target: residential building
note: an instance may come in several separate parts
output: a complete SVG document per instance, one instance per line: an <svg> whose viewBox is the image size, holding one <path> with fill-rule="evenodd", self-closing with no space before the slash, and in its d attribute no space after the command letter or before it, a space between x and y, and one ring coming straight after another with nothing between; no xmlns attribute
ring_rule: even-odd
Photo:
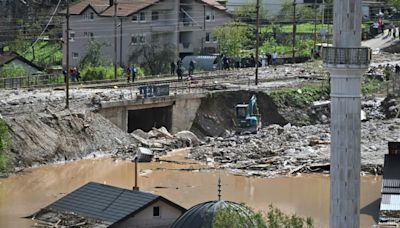
<svg viewBox="0 0 400 228"><path fill-rule="evenodd" d="M146 228L167 228L180 216L187 211L186 209L172 202L161 196L135 190L130 190L102 184L90 182L85 185L72 192L46 207L42 209L33 216L37 220L52 224L55 220L60 227L66 224L74 224L74 221L78 221L88 227L108 227L123 228L127 227Z"/></svg>
<svg viewBox="0 0 400 228"><path fill-rule="evenodd" d="M144 45L156 45L161 48L169 46L173 49L176 57L204 53L217 53L217 41L214 36L214 28L223 25L232 19L230 14L226 12L226 8L215 0L125 0L115 5L113 0L83 0L78 3L70 6L70 46L69 57L71 66L77 66L86 53L89 41L93 39L107 45L101 49L103 56L113 63L115 52L114 47L115 19L117 19L117 62L121 65L131 64L130 57L133 53L137 53ZM64 55L63 62L65 66L66 54L64 41ZM64 31L67 31L64 22ZM66 32L63 36L65 41Z"/></svg>

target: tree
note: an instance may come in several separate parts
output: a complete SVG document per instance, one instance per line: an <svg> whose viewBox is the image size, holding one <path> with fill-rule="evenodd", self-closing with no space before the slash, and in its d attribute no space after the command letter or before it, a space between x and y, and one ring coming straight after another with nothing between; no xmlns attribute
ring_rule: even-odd
<svg viewBox="0 0 400 228"><path fill-rule="evenodd" d="M218 228L254 228L252 227L259 228L267 228L266 224L261 213L256 213L248 207L243 204L238 207L232 205L228 205L227 207L219 209L216 214L213 223L213 227Z"/></svg>
<svg viewBox="0 0 400 228"><path fill-rule="evenodd" d="M399 9L400 7L400 0L389 0L387 1L388 5L389 5L397 9Z"/></svg>
<svg viewBox="0 0 400 228"><path fill-rule="evenodd" d="M108 44L99 42L93 39L92 41L91 39L87 48L86 54L82 59L80 63L80 68L84 68L89 66L93 66L95 67L109 64L105 58L103 58L101 50L104 47Z"/></svg>
<svg viewBox="0 0 400 228"><path fill-rule="evenodd" d="M213 227L218 228L244 228L242 227L255 228L314 228L314 223L311 217L305 218L295 215L287 215L271 205L269 207L269 211L265 219L262 213L258 212L256 213L248 207L244 205L241 207L235 207L230 205L229 207L219 209L217 212L213 222Z"/></svg>
<svg viewBox="0 0 400 228"><path fill-rule="evenodd" d="M129 62L138 63L144 67L145 72L152 75L156 75L161 73L165 73L169 72L170 68L170 63L175 60L174 45L168 44L165 45L161 43L157 42L150 42L152 43L140 45L139 49L133 52L132 53L129 58Z"/></svg>
<svg viewBox="0 0 400 228"><path fill-rule="evenodd" d="M219 52L227 56L233 57L237 57L241 54L241 50L245 48L251 40L249 38L252 34L250 26L243 23L237 22L233 22L226 25L215 28L214 33L218 41Z"/></svg>

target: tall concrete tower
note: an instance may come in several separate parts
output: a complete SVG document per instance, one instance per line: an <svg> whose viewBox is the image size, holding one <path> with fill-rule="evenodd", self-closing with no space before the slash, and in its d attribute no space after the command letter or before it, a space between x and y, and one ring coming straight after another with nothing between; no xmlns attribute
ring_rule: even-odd
<svg viewBox="0 0 400 228"><path fill-rule="evenodd" d="M330 72L331 82L331 157L330 180L330 228L359 228L360 190L360 136L361 132L360 128L361 122L360 118L361 106L361 77L368 67L370 60L370 52L368 48L361 47L361 0L334 0L334 18L333 47L324 48L323 53L323 59L325 68Z"/></svg>

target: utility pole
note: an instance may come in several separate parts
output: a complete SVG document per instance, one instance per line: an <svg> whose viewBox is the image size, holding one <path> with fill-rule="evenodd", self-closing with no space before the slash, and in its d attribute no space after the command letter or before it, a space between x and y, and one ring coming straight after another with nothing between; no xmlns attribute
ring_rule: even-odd
<svg viewBox="0 0 400 228"><path fill-rule="evenodd" d="M312 56L313 54L312 58L316 57L315 56L315 51L317 39L317 10L316 6L317 0L315 0L314 3L313 10L314 8L315 13L314 28L314 43L312 51Z"/></svg>
<svg viewBox="0 0 400 228"><path fill-rule="evenodd" d="M260 10L259 0L257 0L256 9L256 58L255 65L256 63L255 76L255 85L258 85L258 75L259 51L259 38L260 40L259 33L259 8Z"/></svg>
<svg viewBox="0 0 400 228"><path fill-rule="evenodd" d="M294 65L295 61L295 54L296 38L296 0L293 0L293 24L292 41L292 62Z"/></svg>
<svg viewBox="0 0 400 228"><path fill-rule="evenodd" d="M70 15L69 8L69 0L66 0L66 5L67 9L66 16L66 74L65 78L66 86L66 106L65 106L68 110L69 106L69 80L70 74L69 67L70 69L69 62L69 31L70 33L69 20Z"/></svg>
<svg viewBox="0 0 400 228"><path fill-rule="evenodd" d="M330 73L331 119L330 174L330 228L344 227L349 228L360 228L360 182L361 160L361 82L362 76L368 68L370 61L369 48L365 47L361 47L361 0L334 0L334 6L333 47L324 47L323 56L324 67Z"/></svg>
<svg viewBox="0 0 400 228"><path fill-rule="evenodd" d="M119 52L120 50L119 57L119 64L122 68L123 63L122 56L123 51L122 53L123 36L123 21L121 17L120 19L120 47Z"/></svg>
<svg viewBox="0 0 400 228"><path fill-rule="evenodd" d="M117 0L114 0L114 79L117 80Z"/></svg>

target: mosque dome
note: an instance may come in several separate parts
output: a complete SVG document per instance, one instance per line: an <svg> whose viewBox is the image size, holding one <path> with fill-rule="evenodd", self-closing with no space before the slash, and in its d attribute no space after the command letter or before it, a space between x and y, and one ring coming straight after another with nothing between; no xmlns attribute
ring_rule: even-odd
<svg viewBox="0 0 400 228"><path fill-rule="evenodd" d="M252 220L250 215L254 213L243 205L234 202L228 201L218 200L220 201L211 201L198 204L189 209L189 210L178 218L170 228L213 228L214 218L216 217L218 210L226 208L230 208L232 212L249 219L249 224L253 224Z"/></svg>

